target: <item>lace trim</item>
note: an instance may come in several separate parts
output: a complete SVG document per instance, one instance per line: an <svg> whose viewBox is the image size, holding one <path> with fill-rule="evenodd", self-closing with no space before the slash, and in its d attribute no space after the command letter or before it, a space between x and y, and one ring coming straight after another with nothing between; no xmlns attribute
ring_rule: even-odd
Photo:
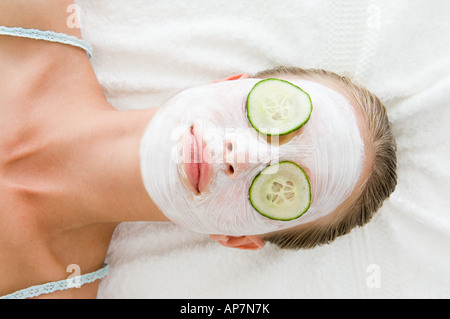
<svg viewBox="0 0 450 319"><path fill-rule="evenodd" d="M11 294L0 297L0 299L23 299L36 297L43 294L49 294L57 291L70 289L72 288L79 287L85 284L93 282L106 276L109 272L109 266L105 263L100 270L87 274L82 275L55 282L52 282L40 285L33 286L29 288L23 289Z"/></svg>
<svg viewBox="0 0 450 319"><path fill-rule="evenodd" d="M6 35L13 36L22 37L40 40L44 40L52 42L56 42L60 43L74 46L79 47L85 50L89 58L93 57L92 56L92 49L90 45L84 41L74 36L72 36L62 33L58 33L51 31L45 31L34 29L24 29L20 27L8 27L0 26L0 35Z"/></svg>

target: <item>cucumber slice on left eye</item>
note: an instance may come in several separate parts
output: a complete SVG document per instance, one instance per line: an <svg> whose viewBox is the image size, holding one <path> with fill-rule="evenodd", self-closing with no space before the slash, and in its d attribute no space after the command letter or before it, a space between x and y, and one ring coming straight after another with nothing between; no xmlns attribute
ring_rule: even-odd
<svg viewBox="0 0 450 319"><path fill-rule="evenodd" d="M251 90L247 98L247 116L251 125L259 132L266 135L286 135L300 128L309 120L312 110L312 103L309 95L303 90L289 82L282 80L271 78L258 82Z"/></svg>
<svg viewBox="0 0 450 319"><path fill-rule="evenodd" d="M254 179L249 190L249 198L252 205L260 214L271 219L286 221L295 219L300 217L309 209L311 201L311 195L310 184L305 172L296 163L285 161L268 166L262 170Z"/></svg>

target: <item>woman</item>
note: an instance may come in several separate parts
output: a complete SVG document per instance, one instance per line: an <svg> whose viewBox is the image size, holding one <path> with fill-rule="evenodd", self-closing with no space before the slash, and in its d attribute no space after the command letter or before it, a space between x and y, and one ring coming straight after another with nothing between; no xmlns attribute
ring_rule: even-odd
<svg viewBox="0 0 450 319"><path fill-rule="evenodd" d="M42 298L95 298L100 278L105 274L103 263L113 231L119 223L127 221L173 221L192 230L211 234L211 238L226 246L247 249L262 249L266 240L282 243L314 230L308 237L313 238L306 247L328 242L355 226L364 224L392 191L396 180L394 143L385 114L383 136L389 137L382 143L390 165L381 175L391 176L387 182L376 180L380 170L379 155L383 151L373 125L361 105L373 105L379 100L370 95L374 101L355 101L349 94L350 83L336 82L331 74L318 72L309 73L291 69L273 70L279 77L308 88L316 104L314 114L325 114L326 105L337 105L355 113L328 123L344 131L347 124L354 129L337 144L351 146L350 152L354 157L339 161L351 175L344 178L335 177L337 185L343 180L340 197L332 200L319 192L325 188L329 194L334 194L332 187L323 185L332 161L320 164L295 150L304 145L305 136L312 136L320 131L320 121L311 119L303 128L279 139L279 145L267 151L263 161L238 160L237 151L250 154L248 147L261 140L246 123L241 102L259 80L274 75L261 73L252 80L246 72L208 86L187 90L170 101L163 108L134 111L118 111L107 103L85 51L76 46L2 35L0 39L0 97L0 122L3 134L0 138L0 266L0 297L27 287L64 280L71 265L77 265L82 275L95 274L78 289L49 290L36 294ZM249 185L257 172L283 157L300 163L311 181L313 207L327 207L293 223L268 220L254 212L247 197ZM24 1L3 1L0 5L0 26L54 31L82 39L80 30L68 28L66 8L72 1L46 1L29 3ZM209 150L200 154L197 177L190 174L189 151L199 154L198 148L204 143ZM203 125L206 137L199 139L193 129ZM377 188L385 190L371 200L366 197ZM361 207L362 197L368 208L363 212L354 212L354 207ZM318 241L317 233L323 234Z"/></svg>

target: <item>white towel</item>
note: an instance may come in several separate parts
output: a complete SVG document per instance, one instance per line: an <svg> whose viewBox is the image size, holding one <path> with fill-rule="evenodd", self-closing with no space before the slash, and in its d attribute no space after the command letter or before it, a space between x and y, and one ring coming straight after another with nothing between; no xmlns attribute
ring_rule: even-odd
<svg viewBox="0 0 450 319"><path fill-rule="evenodd" d="M141 1L97 0L77 0L80 7L83 37L93 46L92 64L109 102L119 109L137 109L158 106L182 89L207 83L240 72L255 72L278 65L322 68L349 75L378 95L386 104L398 142L399 182L396 191L368 225L358 229L328 245L310 250L284 251L270 245L259 251L242 251L225 248L211 241L208 236L191 233L170 223L124 223L116 230L106 259L111 267L110 275L100 284L98 298L414 298L450 298L450 201L449 139L450 99L450 2L445 0L398 0L394 1L356 0L327 1L323 0L268 0L262 1L240 0Z"/></svg>

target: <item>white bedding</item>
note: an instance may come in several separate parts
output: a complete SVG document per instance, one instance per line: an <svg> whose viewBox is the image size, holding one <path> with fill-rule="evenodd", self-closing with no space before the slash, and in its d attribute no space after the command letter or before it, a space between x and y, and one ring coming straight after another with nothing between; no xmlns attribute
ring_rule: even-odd
<svg viewBox="0 0 450 319"><path fill-rule="evenodd" d="M259 251L241 251L222 247L205 236L189 232L170 223L124 223L116 230L106 259L111 267L110 275L101 282L98 298L450 298L450 124L450 2L446 0L410 0L382 1L344 0L340 1L236 0L145 1L141 0L77 0L80 7L83 37L93 46L92 64L109 102L119 109L138 109L158 106L182 89L207 83L240 72L255 72L278 65L294 65L308 68L315 67L348 74L378 95L386 104L398 142L399 178L397 189L370 223L329 245L310 250L284 251L270 245Z"/></svg>

